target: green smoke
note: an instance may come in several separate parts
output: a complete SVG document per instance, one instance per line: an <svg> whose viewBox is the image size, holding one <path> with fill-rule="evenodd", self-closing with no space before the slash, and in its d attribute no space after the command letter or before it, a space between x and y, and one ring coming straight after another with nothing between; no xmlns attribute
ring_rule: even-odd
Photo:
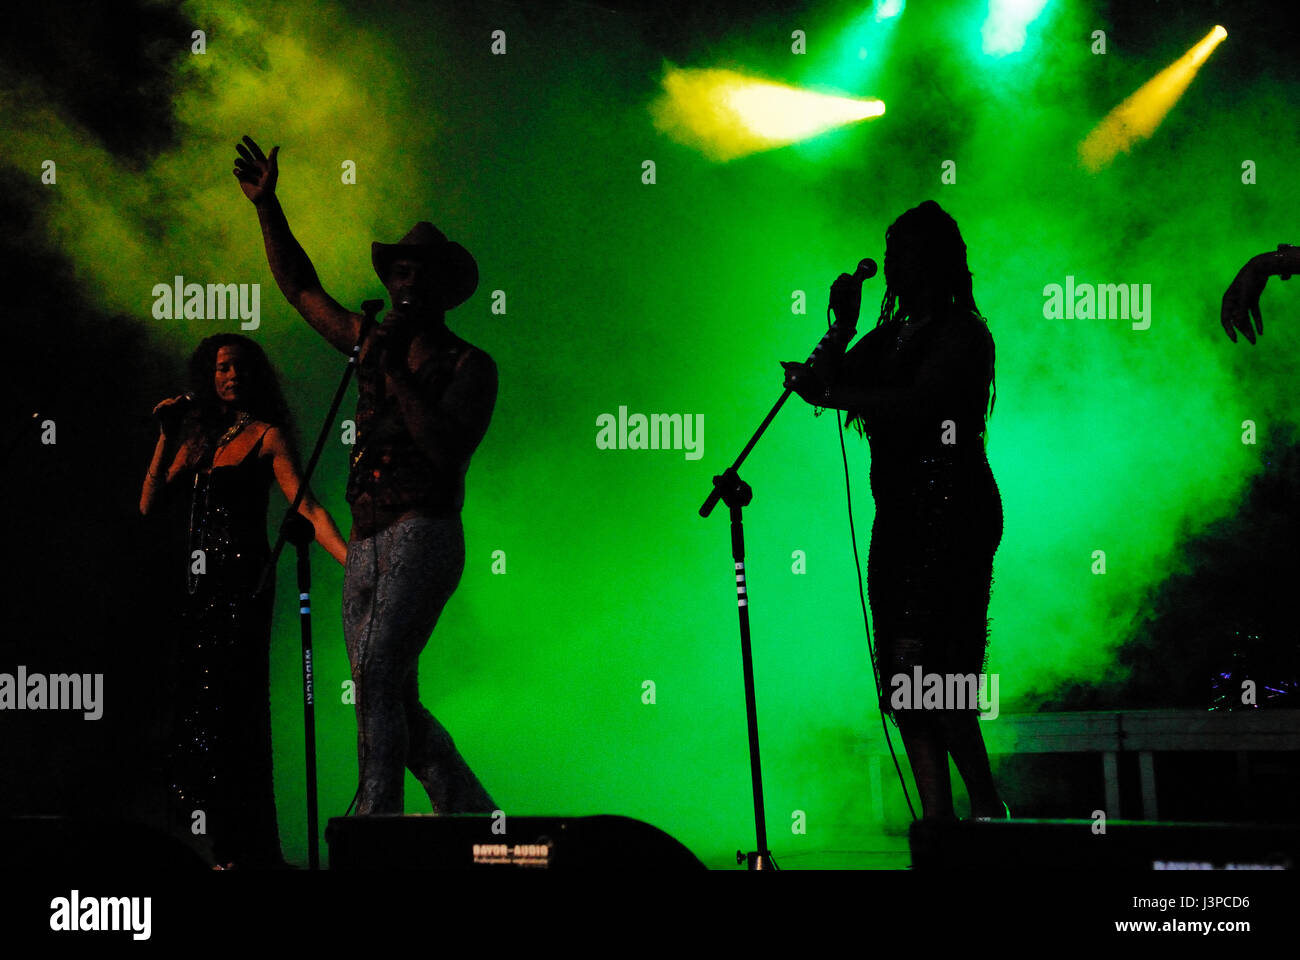
<svg viewBox="0 0 1300 960"><path fill-rule="evenodd" d="M261 341L281 371L304 437L314 434L342 364L274 290L254 214L229 171L240 134L280 147L280 198L328 291L348 306L383 293L368 261L371 240L395 241L417 220L430 219L477 256L481 287L447 322L497 359L502 383L494 422L468 474L466 574L421 661L422 694L508 815L618 813L652 821L719 866L751 836L746 734L726 512L700 520L698 506L781 389L780 359L802 359L820 335L829 281L867 255L882 260L884 228L908 207L934 197L957 219L967 242L977 301L998 343L997 397L988 453L1005 502L1006 528L995 566L990 669L1001 674L1002 715L1033 706L1058 683L1096 680L1109 667L1145 592L1174 569L1177 537L1229 512L1259 458L1241 439L1244 419L1267 427L1296 419L1290 380L1300 342L1284 321L1271 325L1260 348L1228 344L1217 323L1219 296L1240 263L1294 234L1296 127L1287 122L1295 84L1264 77L1234 85L1232 31L1154 137L1095 177L1077 167L1077 144L1104 113L1201 35L1175 36L1158 51L1115 42L1104 57L1088 50L1097 14L1082 4L1051 4L1023 52L994 60L979 53L983 4L912 5L881 37L884 61L859 77L817 51L842 50L861 8L842 4L758 16L711 42L716 58L682 66L739 66L776 79L886 100L887 115L805 144L720 165L656 134L649 113L665 63L628 18L596 10L542 21L505 5L477 13L351 13L337 5L291 2L260 10L209 1L184 8L206 37L207 53L179 58L176 145L139 164L114 155L32 94L7 98L3 132L28 172L53 158L59 175L47 233L106 308L150 320L156 282L261 283ZM866 755L882 749L847 528L835 422L790 403L742 472L756 492L746 517L756 674L772 845L777 854L835 847L869 820ZM348 675L339 618L341 571L318 552L315 623L322 814L342 814L355 788L355 723L340 691ZM291 560L282 564L273 656L277 793L286 855L305 860L297 629ZM1078 282L1151 284L1151 329L1120 320L1045 320L1044 286ZM704 453L596 449L597 416L629 412L704 415ZM330 442L313 487L346 530L346 446ZM872 515L866 444L848 440L860 550L865 554ZM186 354L217 322L153 320L158 341ZM1266 318L1295 312L1276 280L1262 302ZM407 811L428 811L426 796L408 776ZM808 32L807 59L789 52L794 29ZM901 808L886 778L887 816L897 826ZM1259 183L1241 183L1241 161L1255 161ZM807 813L807 835L787 830L796 810ZM505 31L506 54L491 54L492 30ZM807 292L807 314L792 314L794 291ZM1106 551L1106 575L1093 574L1093 551ZM955 163L956 183L941 183L944 161ZM868 323L880 280L863 297ZM498 549L507 573L490 572Z"/></svg>

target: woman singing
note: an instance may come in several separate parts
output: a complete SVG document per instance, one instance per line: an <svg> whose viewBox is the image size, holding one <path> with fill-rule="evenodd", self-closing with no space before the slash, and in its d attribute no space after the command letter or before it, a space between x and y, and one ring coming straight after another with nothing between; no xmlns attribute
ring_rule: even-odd
<svg viewBox="0 0 1300 960"><path fill-rule="evenodd" d="M852 349L812 368L786 363L788 385L814 406L843 409L871 444L871 487L876 506L868 563L868 586L876 639L875 662L883 711L892 714L902 736L927 819L954 817L948 762L950 753L967 787L973 818L1010 816L995 788L974 702L923 701L915 679L936 674L944 679L980 675L984 667L993 558L1001 538L1003 521L1000 495L985 454L985 411L992 412L995 343L974 301L965 245L955 221L931 200L899 216L886 232L885 291L879 321ZM840 322L852 328L859 314L860 284L844 274L832 288L832 306Z"/></svg>
<svg viewBox="0 0 1300 960"><path fill-rule="evenodd" d="M273 790L269 696L269 654L273 588L254 594L269 551L266 535L268 491L273 476L290 503L297 493L301 478L291 444L289 415L274 372L261 348L249 338L226 333L203 340L190 359L191 393L160 402L153 410L162 427L142 491L140 511L147 515L167 488L189 495L188 589L183 601L185 630L179 655L176 725L169 760L169 794L188 827L196 821L200 810L218 867L282 867ZM346 560L346 546L329 514L308 493L299 511L313 525L318 542L341 564Z"/></svg>

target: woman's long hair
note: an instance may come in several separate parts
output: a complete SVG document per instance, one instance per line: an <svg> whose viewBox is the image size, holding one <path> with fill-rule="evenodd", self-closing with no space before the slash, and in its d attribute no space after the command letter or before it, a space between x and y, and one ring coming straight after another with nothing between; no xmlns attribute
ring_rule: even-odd
<svg viewBox="0 0 1300 960"><path fill-rule="evenodd" d="M254 341L241 335L226 333L205 338L194 351L189 362L190 391L196 396L193 408L185 420L183 435L201 459L210 452L229 423L216 392L214 380L218 353L224 347L240 347L246 367L241 374L241 386L243 393L240 406L255 419L280 428L290 446L294 450L293 421L279 384L278 378L263 349Z"/></svg>
<svg viewBox="0 0 1300 960"><path fill-rule="evenodd" d="M885 273L886 287L877 326L904 322L909 318L901 302L904 293L912 303L916 290L929 289L940 309L987 324L974 301L972 275L968 268L966 247L956 221L933 200L928 200L902 214L886 231ZM996 397L995 362L991 352L989 364L991 394L984 421L991 416ZM862 432L864 424L860 413L852 413L849 420Z"/></svg>

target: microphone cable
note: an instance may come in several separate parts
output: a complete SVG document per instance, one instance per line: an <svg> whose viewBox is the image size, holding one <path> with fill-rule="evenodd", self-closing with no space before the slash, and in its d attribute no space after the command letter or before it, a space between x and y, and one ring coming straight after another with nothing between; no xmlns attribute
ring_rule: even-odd
<svg viewBox="0 0 1300 960"><path fill-rule="evenodd" d="M845 477L847 507L850 537L853 551L861 609L872 667L873 680L877 695L877 706L880 707L881 697L880 675L870 626L853 515L850 475L847 459L847 450L844 437L844 422L841 418L839 409L835 411ZM888 729L883 709L879 711L882 728L899 783L913 821L917 818ZM832 324L831 309L828 304L827 311L828 328Z"/></svg>

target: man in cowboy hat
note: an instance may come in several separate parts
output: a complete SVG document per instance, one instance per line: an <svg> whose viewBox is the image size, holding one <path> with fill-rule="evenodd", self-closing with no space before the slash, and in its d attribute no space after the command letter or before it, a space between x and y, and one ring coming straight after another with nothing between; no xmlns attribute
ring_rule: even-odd
<svg viewBox="0 0 1300 960"><path fill-rule="evenodd" d="M396 244L373 243L372 264L392 298L393 310L367 334L358 365L357 439L346 493L353 515L344 587L344 628L356 693L360 785L357 815L403 813L403 768L409 768L428 792L435 814L492 812L496 805L460 755L448 733L418 701L418 657L463 571L465 551L460 515L469 460L488 428L497 393L497 372L492 357L453 334L445 325L444 312L466 301L476 289L479 274L473 257L428 222L420 222ZM247 136L236 148L235 174L257 211L273 276L291 305L332 345L349 355L361 333L362 315L347 310L325 292L308 257L293 236L275 193L278 146L268 156Z"/></svg>

